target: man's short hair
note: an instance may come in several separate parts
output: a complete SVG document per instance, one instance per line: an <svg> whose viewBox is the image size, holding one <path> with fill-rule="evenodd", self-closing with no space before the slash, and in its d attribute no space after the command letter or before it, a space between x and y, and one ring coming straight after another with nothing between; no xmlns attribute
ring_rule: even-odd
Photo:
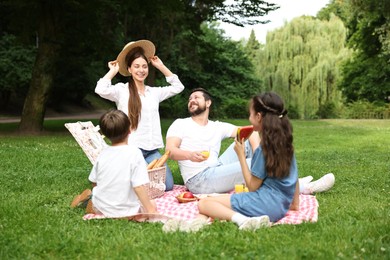
<svg viewBox="0 0 390 260"><path fill-rule="evenodd" d="M190 95L195 92L199 92L198 91L203 93L203 95L206 101L208 100L212 100L212 97L210 93L206 90L202 88L194 88L196 89L192 89L190 93Z"/></svg>

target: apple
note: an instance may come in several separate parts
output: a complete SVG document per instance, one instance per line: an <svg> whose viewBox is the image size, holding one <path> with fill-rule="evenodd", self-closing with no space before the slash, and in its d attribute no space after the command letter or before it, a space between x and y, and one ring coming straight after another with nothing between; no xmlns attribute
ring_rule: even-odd
<svg viewBox="0 0 390 260"><path fill-rule="evenodd" d="M195 198L194 195L190 192L185 192L182 194L182 198L190 199Z"/></svg>

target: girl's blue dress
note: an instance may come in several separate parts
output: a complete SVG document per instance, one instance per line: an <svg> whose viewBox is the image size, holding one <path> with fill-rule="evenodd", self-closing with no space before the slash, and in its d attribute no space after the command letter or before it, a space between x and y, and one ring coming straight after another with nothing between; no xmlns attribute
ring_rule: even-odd
<svg viewBox="0 0 390 260"><path fill-rule="evenodd" d="M259 146L254 153L251 164L251 171L253 175L263 180L261 187L257 190L253 192L247 192L236 194L232 194L231 199L231 205L233 210L249 217L252 217L264 215L269 215L270 221L275 222L279 220L285 216L290 207L290 205L293 199L297 180L298 182L298 173L295 156L294 154L290 169L290 174L286 177L282 179L273 178L268 176L265 167L265 158L263 154L261 146Z"/></svg>

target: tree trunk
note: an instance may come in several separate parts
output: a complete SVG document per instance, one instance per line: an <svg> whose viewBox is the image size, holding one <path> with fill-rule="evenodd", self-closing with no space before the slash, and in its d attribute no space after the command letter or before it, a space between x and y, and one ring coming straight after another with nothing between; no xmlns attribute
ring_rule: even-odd
<svg viewBox="0 0 390 260"><path fill-rule="evenodd" d="M55 65L58 55L60 47L58 43L58 35L60 30L58 27L58 21L56 18L56 13L50 5L50 3L43 6L42 14L40 18L38 34L39 40L38 52L33 69L29 90L25 100L19 128L20 133L40 133L43 129L43 124L46 106L49 95L53 86L52 85L55 69Z"/></svg>

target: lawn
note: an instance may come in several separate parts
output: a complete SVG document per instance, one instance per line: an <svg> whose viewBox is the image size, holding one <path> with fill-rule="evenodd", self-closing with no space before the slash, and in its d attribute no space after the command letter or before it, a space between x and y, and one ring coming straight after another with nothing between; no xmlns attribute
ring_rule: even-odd
<svg viewBox="0 0 390 260"><path fill-rule="evenodd" d="M0 259L79 259L83 258L104 259L282 259L390 259L390 120L321 120L317 121L293 121L294 131L294 142L300 176L312 175L316 179L329 171L336 175L336 185L328 192L316 195L320 206L318 222L298 225L282 225L253 232L239 231L233 223L216 222L197 233L182 233L164 234L159 223L135 223L124 220L82 220L83 210L68 208L73 196L89 186L87 178L92 165L68 131L63 126L64 121L45 122L46 133L39 136L22 136L11 133L17 124L0 124L0 185L1 189L0 212ZM168 161L174 173L176 183L182 184L176 162ZM171 122L165 119L162 123L164 133ZM247 124L247 120L234 120L235 124ZM223 142L224 150L230 142Z"/></svg>

